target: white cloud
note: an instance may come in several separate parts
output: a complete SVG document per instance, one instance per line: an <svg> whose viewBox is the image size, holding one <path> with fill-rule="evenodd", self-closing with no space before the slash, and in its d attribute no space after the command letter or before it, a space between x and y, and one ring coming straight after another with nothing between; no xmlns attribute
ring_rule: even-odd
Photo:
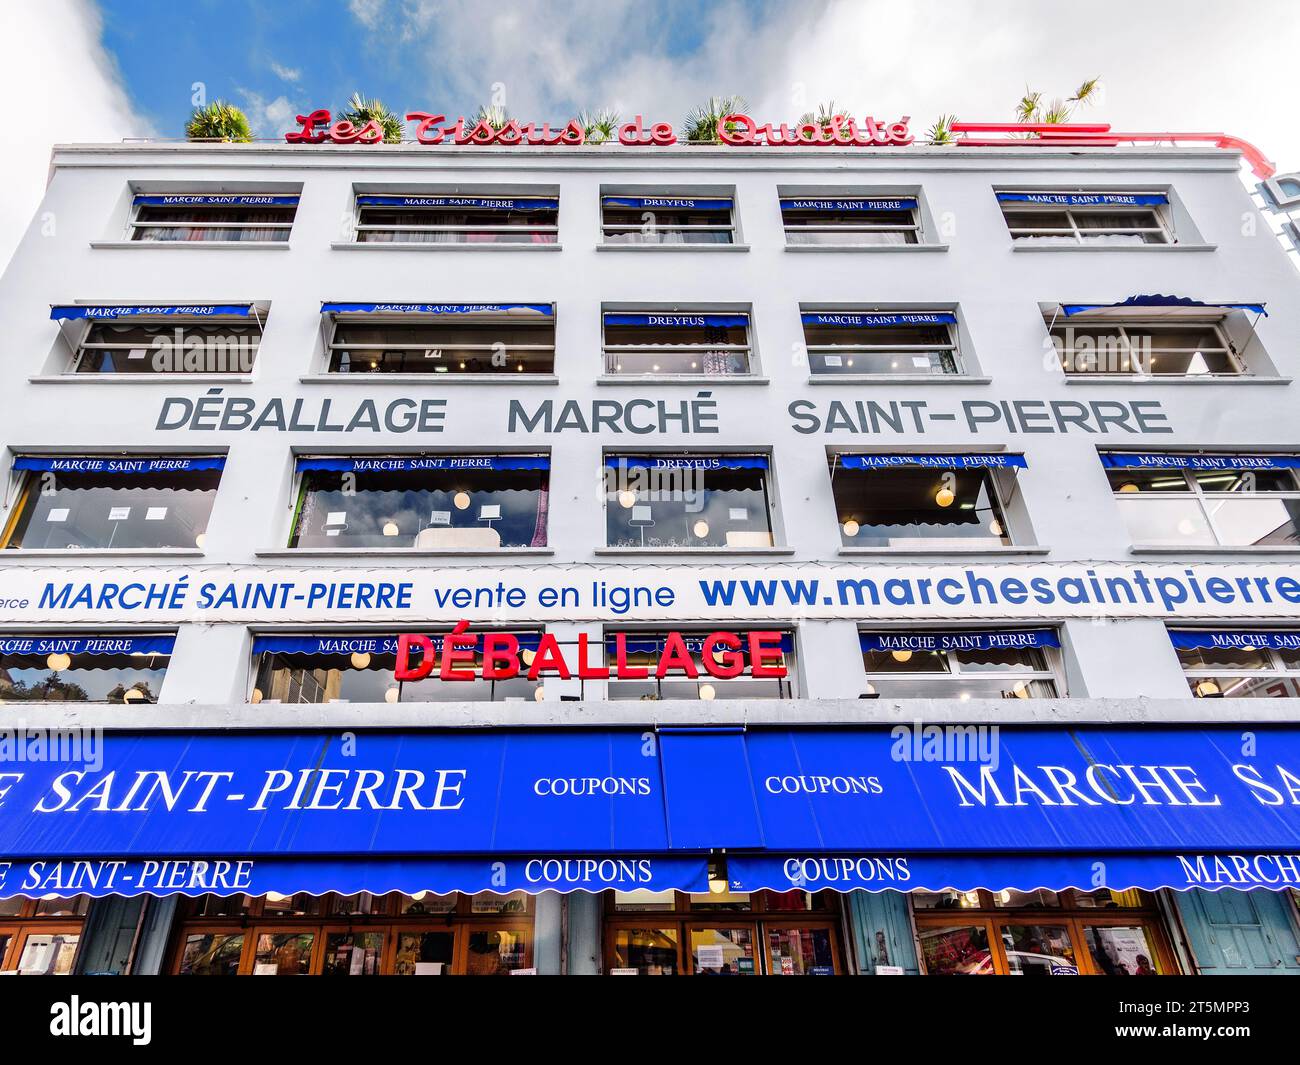
<svg viewBox="0 0 1300 1065"><path fill-rule="evenodd" d="M293 126L293 120L298 112L298 107L283 94L269 101L261 95L251 90L239 89L243 109L247 115L254 137L266 137L275 138Z"/></svg>
<svg viewBox="0 0 1300 1065"><path fill-rule="evenodd" d="M373 29L379 22L384 12L385 5L384 0L349 0L349 11L365 26Z"/></svg>
<svg viewBox="0 0 1300 1065"><path fill-rule="evenodd" d="M271 69L274 74L282 80L291 83L298 83L301 79L301 69L287 67L273 60L270 64Z"/></svg>
<svg viewBox="0 0 1300 1065"><path fill-rule="evenodd" d="M4 192L0 199L0 263L7 264L20 238L34 217L46 184L51 147L54 143L82 141L106 142L153 134L150 124L135 112L114 65L101 43L101 18L97 6L87 0L44 0L39 4L7 4L5 32L0 36L0 94L12 101L24 101L22 118L6 136Z"/></svg>

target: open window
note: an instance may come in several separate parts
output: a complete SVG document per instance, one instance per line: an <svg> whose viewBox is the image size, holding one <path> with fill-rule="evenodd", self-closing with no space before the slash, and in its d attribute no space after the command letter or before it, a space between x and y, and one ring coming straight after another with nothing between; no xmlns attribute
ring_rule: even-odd
<svg viewBox="0 0 1300 1065"><path fill-rule="evenodd" d="M1065 246L1094 245L1118 246L1162 245L1175 243L1167 192L1153 190L1117 191L1091 191L1084 189L1028 190L1005 189L996 191L996 197L1013 240L1019 242Z"/></svg>
<svg viewBox="0 0 1300 1065"><path fill-rule="evenodd" d="M402 455L349 457L303 456L296 461L299 483L289 547L344 550L352 548L412 548L431 551L492 551L504 548L546 547L549 488L549 459L541 455Z"/></svg>
<svg viewBox="0 0 1300 1065"><path fill-rule="evenodd" d="M1063 694L1064 688L1059 679L1059 638L1054 628L1033 629L953 630L913 629L861 631L859 636L866 679L864 694L871 697L964 699L977 698L1008 699L1050 698Z"/></svg>
<svg viewBox="0 0 1300 1065"><path fill-rule="evenodd" d="M771 547L774 543L767 456L750 454L678 455L637 455L615 454L606 456L605 482L608 547L634 548L728 548L740 550Z"/></svg>
<svg viewBox="0 0 1300 1065"><path fill-rule="evenodd" d="M892 245L912 245L923 242L918 196L836 194L835 190L825 190L809 195L794 195L780 190L780 207L787 244L791 246L815 246L838 247Z"/></svg>
<svg viewBox="0 0 1300 1065"><path fill-rule="evenodd" d="M499 244L555 244L558 239L558 197L554 195L506 194L361 194L356 195L356 241L364 243L407 243L484 245Z"/></svg>
<svg viewBox="0 0 1300 1065"><path fill-rule="evenodd" d="M555 309L553 304L500 303L482 304L323 303L322 310L328 335L326 346L326 371L333 374L521 375L553 373L555 354Z"/></svg>
<svg viewBox="0 0 1300 1065"><path fill-rule="evenodd" d="M1100 458L1134 547L1300 547L1300 456L1286 455L1165 452L1161 453L1107 453Z"/></svg>
<svg viewBox="0 0 1300 1065"><path fill-rule="evenodd" d="M13 462L10 492L15 501L7 527L0 536L0 549L201 549L205 543L207 526L225 462L221 456L19 455Z"/></svg>
<svg viewBox="0 0 1300 1065"><path fill-rule="evenodd" d="M802 311L801 318L810 371L814 375L874 375L887 376L910 375L942 376L961 374L963 370L957 339L957 318L953 312L904 310L874 311L828 309Z"/></svg>
<svg viewBox="0 0 1300 1065"><path fill-rule="evenodd" d="M0 703L76 702L137 705L157 703L174 644L174 635L73 634L41 635L22 633L0 633Z"/></svg>
<svg viewBox="0 0 1300 1065"><path fill-rule="evenodd" d="M710 701L721 699L787 699L795 697L794 639L792 630L774 627L765 631L779 632L779 654L764 654L760 672L785 672L784 676L755 676L749 648L748 631L733 630L741 645L739 650L729 651L712 648L714 663L728 671L739 666L736 677L714 677L703 664L705 631L694 636L684 631L685 645L697 676L691 677L685 668L670 668L661 679L655 676L665 645L666 631L643 631L623 632L623 662L629 670L646 669L649 676L643 679L615 679L612 674L617 662L618 649L614 632L606 631L606 662L611 668L611 678L608 683L608 699L653 701L675 699Z"/></svg>
<svg viewBox="0 0 1300 1065"><path fill-rule="evenodd" d="M706 310L645 312L605 311L603 315L603 351L606 374L617 376L677 376L696 377L745 376L753 373L749 314Z"/></svg>
<svg viewBox="0 0 1300 1065"><path fill-rule="evenodd" d="M1008 517L1009 505L1016 491L1015 470L1026 465L1022 454L909 454L847 453L830 457L830 472L842 547L849 548L912 548L928 550L959 550L1006 547L1016 543Z"/></svg>
<svg viewBox="0 0 1300 1065"><path fill-rule="evenodd" d="M607 244L630 245L722 245L735 244L734 199L730 196L680 194L668 188L647 195L606 194L601 196L603 242Z"/></svg>
<svg viewBox="0 0 1300 1065"><path fill-rule="evenodd" d="M147 242L288 242L299 201L298 195L219 193L135 194L129 226L131 241Z"/></svg>
<svg viewBox="0 0 1300 1065"><path fill-rule="evenodd" d="M1300 698L1300 630L1214 629L1170 629L1170 638L1186 677L1191 694L1198 698Z"/></svg>
<svg viewBox="0 0 1300 1065"><path fill-rule="evenodd" d="M250 303L181 305L173 304L59 305L51 309L51 319L57 321L71 359L56 359L56 368L62 372L89 375L247 374L252 372L262 335L266 309Z"/></svg>

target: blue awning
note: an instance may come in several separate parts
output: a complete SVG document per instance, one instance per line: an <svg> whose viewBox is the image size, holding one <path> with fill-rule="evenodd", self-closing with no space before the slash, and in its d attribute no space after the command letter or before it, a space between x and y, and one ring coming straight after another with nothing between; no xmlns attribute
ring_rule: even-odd
<svg viewBox="0 0 1300 1065"><path fill-rule="evenodd" d="M1026 468L1027 464L1023 455L1014 453L941 453L919 454L908 453L872 454L842 454L838 456L840 467L846 469L878 469L900 467L915 467L941 469Z"/></svg>
<svg viewBox="0 0 1300 1065"><path fill-rule="evenodd" d="M647 209L678 210L730 210L734 204L731 198L661 197L643 197L607 195L602 198L603 205L609 207L621 207Z"/></svg>
<svg viewBox="0 0 1300 1065"><path fill-rule="evenodd" d="M469 209L505 212L517 211L558 210L559 200L553 197L510 197L450 196L412 196L358 195L356 201L359 206L383 206L413 208Z"/></svg>
<svg viewBox="0 0 1300 1065"><path fill-rule="evenodd" d="M133 197L133 204L138 206L296 206L301 198L297 195L227 194L148 194Z"/></svg>
<svg viewBox="0 0 1300 1065"><path fill-rule="evenodd" d="M1160 206L1169 203L1167 193L1062 193L1040 192L997 192L998 202L1023 203L1039 206L1092 207L1112 207Z"/></svg>
<svg viewBox="0 0 1300 1065"><path fill-rule="evenodd" d="M696 458L670 455L619 455L606 457L605 464L607 468L615 469L624 468L712 470L735 469L767 469L769 465L768 457L760 455L714 455Z"/></svg>
<svg viewBox="0 0 1300 1065"><path fill-rule="evenodd" d="M647 654L661 654L665 647L665 638L656 638L636 633L625 636L625 647L628 653ZM705 640L709 634L695 634L685 633L683 641L688 651L697 655L702 653ZM790 633L781 633L779 645L781 652L789 655L794 649L794 639ZM617 646L614 634L607 634L605 641L607 654L614 654ZM729 630L721 628L714 631L732 631L745 643L749 630ZM747 649L747 642L741 649Z"/></svg>
<svg viewBox="0 0 1300 1065"><path fill-rule="evenodd" d="M1255 649L1300 650L1300 631L1224 630L1207 629L1179 630L1170 629L1169 635L1174 648L1185 650L1208 649L1225 649L1232 650Z"/></svg>
<svg viewBox="0 0 1300 1065"><path fill-rule="evenodd" d="M500 471L527 470L550 470L550 458L543 456L458 456L442 455L438 456L367 456L345 457L305 457L297 459L296 468L299 472L312 471L395 473L421 471L460 471L477 470Z"/></svg>
<svg viewBox="0 0 1300 1065"><path fill-rule="evenodd" d="M851 312L806 312L801 315L802 324L850 328L871 328L955 324L958 318L951 312L897 312L875 313Z"/></svg>
<svg viewBox="0 0 1300 1065"><path fill-rule="evenodd" d="M475 304L411 303L330 302L322 302L321 314L362 313L391 313L460 316L509 314L522 313L549 316L554 314L554 304L506 303Z"/></svg>
<svg viewBox="0 0 1300 1065"><path fill-rule="evenodd" d="M837 212L860 211L910 211L917 207L919 201L914 197L874 198L844 197L833 198L827 197L812 197L804 198L793 197L780 199L781 210L804 210Z"/></svg>
<svg viewBox="0 0 1300 1065"><path fill-rule="evenodd" d="M14 459L13 469L26 471L128 475L191 472L220 470L224 468L225 458L217 456L162 456L143 458L91 456L53 456L47 457L19 456Z"/></svg>
<svg viewBox="0 0 1300 1065"><path fill-rule="evenodd" d="M236 304L139 305L131 304L86 306L80 305L56 305L51 308L50 319L55 320L112 320L137 317L174 317L197 318L224 316L248 317L252 312L252 303Z"/></svg>
<svg viewBox="0 0 1300 1065"><path fill-rule="evenodd" d="M1131 308L1136 310L1156 308L1204 308L1212 310L1243 310L1267 316L1264 303L1207 303L1186 297L1156 294L1131 296L1120 302L1096 304L1064 304L1061 308L1067 317L1090 311L1114 308Z"/></svg>
<svg viewBox="0 0 1300 1065"><path fill-rule="evenodd" d="M133 636L127 635L67 636L52 635L4 634L0 637L0 656L46 656L54 654L103 656L108 655L171 655L175 640L174 635Z"/></svg>
<svg viewBox="0 0 1300 1065"><path fill-rule="evenodd" d="M743 313L729 314L694 313L658 314L640 314L608 312L604 314L605 326L618 326L682 328L717 327L721 328L744 327L749 324L749 316Z"/></svg>
<svg viewBox="0 0 1300 1065"><path fill-rule="evenodd" d="M252 653L256 655L268 653L306 655L350 655L354 654L393 655L397 652L398 634L356 634L336 633L317 635L258 635L253 640ZM521 648L536 650L540 642L540 634L513 632ZM436 652L442 648L442 634L430 634L429 638ZM466 633L478 640L484 633Z"/></svg>
<svg viewBox="0 0 1300 1065"><path fill-rule="evenodd" d="M1248 454L1226 455L1207 455L1187 453L1121 453L1107 452L1100 455L1103 467L1109 469L1139 468L1149 469L1238 470L1276 469L1289 469L1300 468L1300 455L1262 455Z"/></svg>
<svg viewBox="0 0 1300 1065"><path fill-rule="evenodd" d="M859 632L860 647L864 651L940 651L955 650L982 651L1027 648L1060 648L1059 637L1055 629L1012 629L964 630L946 631L925 630L917 631L882 631L873 633Z"/></svg>

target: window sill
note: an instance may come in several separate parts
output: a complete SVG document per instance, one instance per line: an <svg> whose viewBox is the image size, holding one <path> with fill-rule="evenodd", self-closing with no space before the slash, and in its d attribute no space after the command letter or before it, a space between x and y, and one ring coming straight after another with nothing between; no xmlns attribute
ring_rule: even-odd
<svg viewBox="0 0 1300 1065"><path fill-rule="evenodd" d="M330 558L353 557L377 558L398 557L484 557L497 558L519 556L554 556L554 549L547 547L480 549L473 548L451 549L426 549L411 547L395 547L391 548L281 548L256 550L253 555L260 558Z"/></svg>
<svg viewBox="0 0 1300 1065"><path fill-rule="evenodd" d="M974 548L928 548L923 546L857 547L840 547L837 553L841 556L895 556L900 555L938 557L997 556L1044 556L1050 553L1051 548L1044 546L1022 545Z"/></svg>
<svg viewBox="0 0 1300 1065"><path fill-rule="evenodd" d="M458 385L522 385L555 386L560 382L555 374L375 374L359 373L355 374L319 374L303 375L298 379L305 384L348 385L406 385L415 384L427 386Z"/></svg>
<svg viewBox="0 0 1300 1065"><path fill-rule="evenodd" d="M907 375L862 374L815 374L808 377L807 384L814 386L837 385L870 385L874 386L903 385L912 386L920 384L929 385L984 385L991 384L993 378L985 376L970 376L959 374Z"/></svg>
<svg viewBox="0 0 1300 1065"><path fill-rule="evenodd" d="M1232 546L1204 545L1200 546L1182 545L1134 545L1129 548L1130 555L1217 555L1250 557L1255 556L1300 555L1300 546Z"/></svg>
<svg viewBox="0 0 1300 1065"><path fill-rule="evenodd" d="M1217 250L1217 244L1158 244L1124 245L1090 244L1064 245L1030 244L1013 241L1012 252L1084 252L1088 253L1115 252L1175 253L1180 252L1212 252Z"/></svg>
<svg viewBox="0 0 1300 1065"><path fill-rule="evenodd" d="M920 244L886 245L795 245L787 244L784 248L785 252L806 253L827 252L866 253L889 253L893 254L917 252L947 252L950 245L942 244L918 243Z"/></svg>
<svg viewBox="0 0 1300 1065"><path fill-rule="evenodd" d="M253 383L254 377L247 375L215 374L192 374L172 372L161 372L150 374L118 374L72 373L57 375L36 375L28 378L29 383L38 384L148 385L199 384L218 384Z"/></svg>
<svg viewBox="0 0 1300 1065"><path fill-rule="evenodd" d="M792 556L795 552L794 547L782 547L778 546L746 548L711 547L601 547L595 548L593 553L598 556L669 556L682 555L737 556L755 555L772 556Z"/></svg>
<svg viewBox="0 0 1300 1065"><path fill-rule="evenodd" d="M389 242L330 242L331 250L380 252L385 251L420 252L556 252L563 250L560 243L535 244L531 243L447 243L425 242L394 243Z"/></svg>
<svg viewBox="0 0 1300 1065"><path fill-rule="evenodd" d="M173 558L203 558L206 552L198 548L71 548L55 549L51 548L31 549L18 548L0 552L0 563L11 560L17 562L24 558L58 558L67 559L85 557Z"/></svg>
<svg viewBox="0 0 1300 1065"><path fill-rule="evenodd" d="M749 244L700 244L696 245L686 244L679 245L629 244L606 244L602 243L595 246L597 252L642 252L657 253L680 252L706 252L710 253L741 252L750 252Z"/></svg>
<svg viewBox="0 0 1300 1065"><path fill-rule="evenodd" d="M91 249L104 250L186 249L193 250L278 250L289 251L291 246L289 241L90 241Z"/></svg>
<svg viewBox="0 0 1300 1065"><path fill-rule="evenodd" d="M716 386L766 385L771 382L766 376L737 375L601 375L596 378L596 384L602 386L679 385L709 388Z"/></svg>
<svg viewBox="0 0 1300 1065"><path fill-rule="evenodd" d="M1284 386L1292 383L1292 377L1243 375L1233 376L1151 376L1141 377L1130 375L1106 374L1062 374L1066 385L1098 385L1183 385L1206 386L1220 385L1239 386Z"/></svg>

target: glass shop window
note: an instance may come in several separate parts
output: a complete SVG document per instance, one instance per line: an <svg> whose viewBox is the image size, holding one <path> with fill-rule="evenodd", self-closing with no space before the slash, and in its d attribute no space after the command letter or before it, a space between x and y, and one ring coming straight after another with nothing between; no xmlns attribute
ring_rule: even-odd
<svg viewBox="0 0 1300 1065"><path fill-rule="evenodd" d="M335 702L378 703L468 701L541 701L544 680L531 681L525 676L539 643L540 632L511 630L520 645L521 675L508 679L485 679L481 676L483 645L480 633L473 664L458 663L457 671L472 669L478 675L475 680L441 680L436 664L431 676L419 681L396 681L397 635L369 634L297 635L256 636L253 645L254 686L251 703L321 704ZM430 634L436 657L441 655L442 636ZM420 661L417 653L411 663Z"/></svg>
<svg viewBox="0 0 1300 1065"><path fill-rule="evenodd" d="M72 973L90 899L87 895L63 898L51 896L39 900L17 897L0 900L0 972L25 975L68 975Z"/></svg>
<svg viewBox="0 0 1300 1065"><path fill-rule="evenodd" d="M752 373L749 314L693 311L664 313L641 313L606 312L603 316L603 349L605 373L616 376L744 376Z"/></svg>
<svg viewBox="0 0 1300 1065"><path fill-rule="evenodd" d="M1184 672L1192 695L1199 698L1300 698L1300 630L1170 630L1170 637Z"/></svg>
<svg viewBox="0 0 1300 1065"><path fill-rule="evenodd" d="M1130 246L1174 243L1167 193L1153 191L1099 192L1078 189L1074 190L1028 191L1005 190L995 193L1013 241L1037 244Z"/></svg>
<svg viewBox="0 0 1300 1065"><path fill-rule="evenodd" d="M11 549L203 549L206 539L206 528L220 481L225 458L202 456L21 456L15 458L11 476L11 492L16 500L6 529L0 536L0 547Z"/></svg>
<svg viewBox="0 0 1300 1065"><path fill-rule="evenodd" d="M821 246L907 245L922 242L918 200L915 196L876 197L820 195L807 197L781 196L780 205L787 244Z"/></svg>
<svg viewBox="0 0 1300 1065"><path fill-rule="evenodd" d="M913 547L926 550L986 548L1012 545L1012 539L1004 507L1014 489L1014 468L1025 464L1018 455L914 455L842 454L831 457L830 472L842 547Z"/></svg>
<svg viewBox="0 0 1300 1065"><path fill-rule="evenodd" d="M902 311L870 312L843 310L803 311L801 316L810 372L815 375L955 375L963 372L956 334L956 315L947 311Z"/></svg>
<svg viewBox="0 0 1300 1065"><path fill-rule="evenodd" d="M546 546L549 491L549 459L540 455L482 456L407 456L355 458L305 457L298 460L300 482L289 547L294 548L411 548L433 551L475 551Z"/></svg>
<svg viewBox="0 0 1300 1065"><path fill-rule="evenodd" d="M605 660L611 671L608 689L608 699L654 701L668 699L712 701L718 699L794 699L795 664L793 631L774 627L769 631L780 632L779 641L768 645L779 649L779 653L764 652L760 673L769 670L785 670L782 677L755 676L747 631L727 629L723 626L714 631L733 631L740 641L740 649L732 650L716 646L710 649L714 664L728 671L738 666L741 671L733 678L718 678L709 673L703 663L705 632L683 633L697 676L693 678L685 668L668 670L663 678L656 678L657 667L664 651L666 631L636 631L624 633L624 662L628 668L647 669L649 676L644 679L616 679L613 674L617 664L618 646L614 633L606 633Z"/></svg>
<svg viewBox="0 0 1300 1065"><path fill-rule="evenodd" d="M1134 546L1193 547L1212 546L1272 546L1293 547L1300 543L1297 522L1300 517L1300 488L1296 474L1300 458L1293 456L1246 455L1132 454L1107 453L1101 456L1115 499Z"/></svg>
<svg viewBox="0 0 1300 1065"><path fill-rule="evenodd" d="M677 455L634 456L614 455L606 457L605 482L607 526L607 546L634 548L719 548L746 549L771 547L774 543L766 455L681 456Z"/></svg>
<svg viewBox="0 0 1300 1065"><path fill-rule="evenodd" d="M862 631L859 635L866 677L865 696L886 698L1003 699L1051 698L1065 693L1058 679L1057 653L1060 645L1056 632L1050 629L970 630L937 631L923 629Z"/></svg>
<svg viewBox="0 0 1300 1065"><path fill-rule="evenodd" d="M194 242L286 242L289 238L299 201L298 195L238 194L181 194L138 195L134 196L130 228L130 240L137 241Z"/></svg>
<svg viewBox="0 0 1300 1065"><path fill-rule="evenodd" d="M733 212L734 200L730 197L678 195L666 191L661 195L602 195L602 235L605 244L657 245L730 244L736 242Z"/></svg>
<svg viewBox="0 0 1300 1065"><path fill-rule="evenodd" d="M558 240L559 197L524 195L381 195L359 194L356 198L356 241L365 243L486 244L555 244Z"/></svg>
<svg viewBox="0 0 1300 1065"><path fill-rule="evenodd" d="M1192 377L1241 376L1247 371L1239 352L1222 327L1221 319L1199 321L1187 319L1174 322L1108 319L1100 322L1072 318L1051 325L1050 334L1064 372L1069 375Z"/></svg>
<svg viewBox="0 0 1300 1065"><path fill-rule="evenodd" d="M174 635L50 635L0 634L0 703L75 702L140 705L156 703L169 665Z"/></svg>
<svg viewBox="0 0 1300 1065"><path fill-rule="evenodd" d="M339 374L381 374L392 373L442 375L514 374L551 374L555 367L555 312L552 304L326 304L324 310L330 314L330 333L327 349L327 371Z"/></svg>
<svg viewBox="0 0 1300 1065"><path fill-rule="evenodd" d="M54 307L52 318L83 326L79 336L69 341L74 354L69 372L88 375L251 374L263 333L263 316L250 305L198 305L191 307L172 306Z"/></svg>

